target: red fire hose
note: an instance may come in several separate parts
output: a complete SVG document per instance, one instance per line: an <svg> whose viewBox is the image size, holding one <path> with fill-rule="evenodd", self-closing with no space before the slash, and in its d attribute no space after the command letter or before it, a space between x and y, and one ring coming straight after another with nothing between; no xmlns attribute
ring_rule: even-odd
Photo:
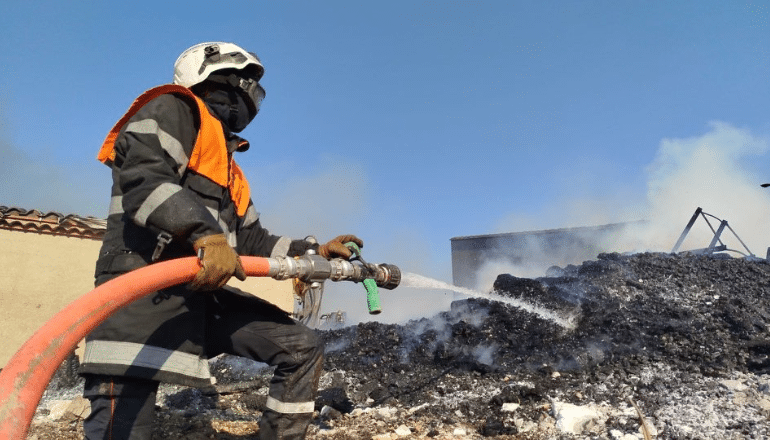
<svg viewBox="0 0 770 440"><path fill-rule="evenodd" d="M199 269L198 259L193 256L150 265L123 275L101 285L70 304L41 327L16 353L0 373L0 440L24 440L38 404L50 380L59 366L85 336L120 308L155 291L186 282L190 282ZM247 275L259 277L269 276L270 265L266 258L254 257L240 257Z"/></svg>

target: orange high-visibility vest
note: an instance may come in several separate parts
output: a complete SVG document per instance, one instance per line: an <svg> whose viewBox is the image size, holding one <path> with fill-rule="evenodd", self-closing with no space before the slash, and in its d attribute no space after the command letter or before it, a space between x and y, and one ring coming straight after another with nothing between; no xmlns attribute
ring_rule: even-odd
<svg viewBox="0 0 770 440"><path fill-rule="evenodd" d="M188 163L187 168L203 175L222 187L229 189L230 196L236 207L238 217L245 215L250 199L250 188L241 169L232 158L228 158L227 146L221 122L209 112L204 102L187 88L179 85L162 85L146 91L135 100L126 113L109 132L96 158L110 167L115 158L114 144L121 129L143 106L156 97L165 94L170 93L194 98L197 105L197 112L200 122L200 127L193 150Z"/></svg>

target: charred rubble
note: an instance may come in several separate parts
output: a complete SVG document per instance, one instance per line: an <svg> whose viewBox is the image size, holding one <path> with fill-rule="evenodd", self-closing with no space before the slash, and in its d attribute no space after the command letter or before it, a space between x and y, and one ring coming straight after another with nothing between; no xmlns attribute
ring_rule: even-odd
<svg viewBox="0 0 770 440"><path fill-rule="evenodd" d="M447 312L399 325L388 325L372 322L319 333L326 344L325 368L316 405L317 415L309 438L339 439L452 438L545 439L643 439L646 432L652 438L683 439L770 439L770 265L763 260L680 254L648 253L625 255L611 253L579 265L550 268L543 278L527 279L502 273L494 283L495 294L531 303L572 320L568 329L550 320L502 302L471 298L455 301ZM253 429L264 404L270 373L226 358L212 361L212 371L220 381L211 391L166 387L160 399L158 438L200 438L254 438L248 435L223 434L227 422Z"/></svg>
<svg viewBox="0 0 770 440"><path fill-rule="evenodd" d="M770 434L770 382L767 375L770 370L770 264L744 259L652 253L629 255L611 253L578 266L552 267L543 278L527 279L505 274L498 276L493 287L498 294L518 298L574 318L576 327L571 330L502 302L473 298L454 302L450 311L399 326L367 323L323 334L328 346L326 369L345 371L348 398L356 405L402 405L431 415L446 423L468 423L482 435L513 435L553 412L554 400L575 405L597 404L630 410L630 400L637 404L662 438L762 438ZM690 395L722 397L734 391L723 383L751 376L746 393L754 393L753 409L713 415L711 422L704 412L721 410ZM609 416L598 432L637 433L640 423L633 416ZM505 402L522 405L513 416L500 410Z"/></svg>

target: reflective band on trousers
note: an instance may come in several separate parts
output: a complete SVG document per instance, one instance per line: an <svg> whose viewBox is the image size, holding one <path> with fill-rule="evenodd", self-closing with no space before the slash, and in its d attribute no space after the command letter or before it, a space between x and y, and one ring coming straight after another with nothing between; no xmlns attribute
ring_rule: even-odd
<svg viewBox="0 0 770 440"><path fill-rule="evenodd" d="M266 408L270 409L276 412L287 414L295 414L310 413L314 412L314 407L315 403L313 401L296 403L286 402L282 402L272 397L268 396L266 402Z"/></svg>
<svg viewBox="0 0 770 440"><path fill-rule="evenodd" d="M127 369L133 366L148 368L180 374L196 378L212 380L210 373L207 360L193 354L137 343L99 340L93 340L86 343L83 363L119 365L125 366Z"/></svg>

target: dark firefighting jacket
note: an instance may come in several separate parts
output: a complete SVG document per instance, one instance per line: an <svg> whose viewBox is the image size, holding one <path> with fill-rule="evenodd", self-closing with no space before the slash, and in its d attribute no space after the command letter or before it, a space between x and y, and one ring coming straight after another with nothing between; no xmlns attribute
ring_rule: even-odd
<svg viewBox="0 0 770 440"><path fill-rule="evenodd" d="M307 241L272 235L261 224L250 195L248 183L232 157L232 151L248 149L247 141L230 133L210 111L204 102L184 86L164 85L147 91L137 99L108 135L97 158L112 168L113 185L106 232L96 266L96 283L100 284L121 274L153 262L153 254L160 252L159 261L195 254L191 244L204 235L223 234L240 255L269 256L301 255L312 245ZM122 309L98 327L88 337L80 372L138 377L193 386L209 384L211 379L205 349L205 321L207 294L188 290L184 285L146 296Z"/></svg>

